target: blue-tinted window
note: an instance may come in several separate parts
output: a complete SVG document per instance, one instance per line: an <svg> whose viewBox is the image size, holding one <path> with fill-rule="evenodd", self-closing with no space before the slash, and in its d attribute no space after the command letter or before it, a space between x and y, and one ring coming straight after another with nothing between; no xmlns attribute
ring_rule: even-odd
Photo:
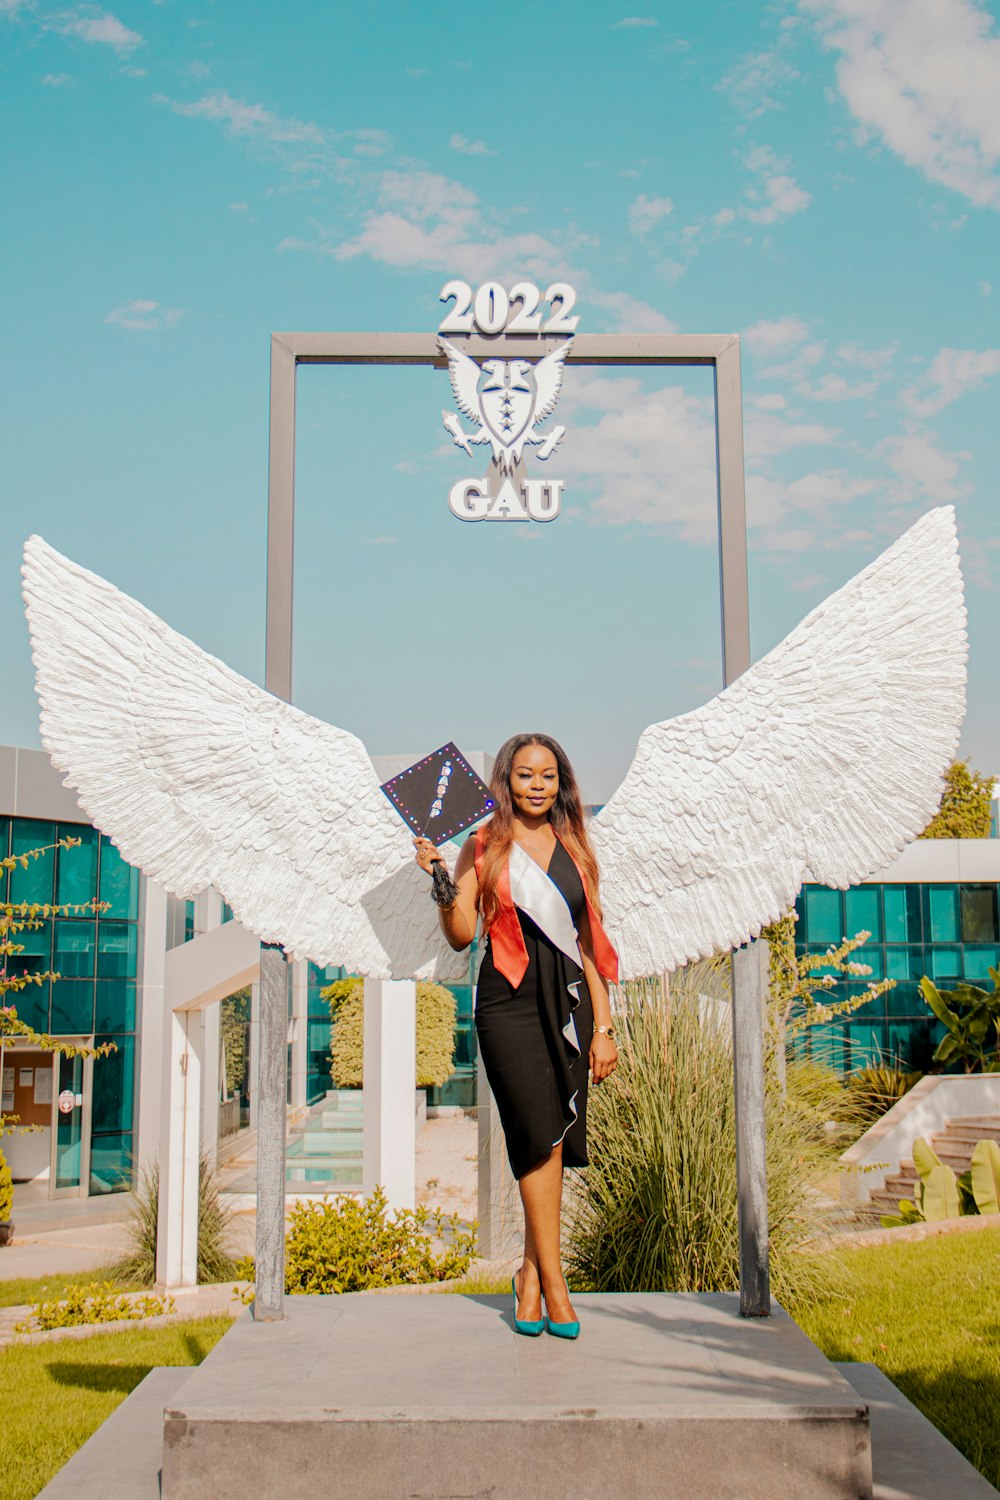
<svg viewBox="0 0 1000 1500"><path fill-rule="evenodd" d="M116 847L103 835L100 842L100 864L99 897L102 904L107 904L108 909L105 915L111 918L116 917L134 921L138 916L139 872L124 861Z"/></svg>
<svg viewBox="0 0 1000 1500"><path fill-rule="evenodd" d="M919 942L922 936L920 903L920 887L915 885L885 885L883 889L885 929L885 942L890 943L905 942L910 943Z"/></svg>
<svg viewBox="0 0 1000 1500"><path fill-rule="evenodd" d="M884 1027L876 1023L858 1021L851 1017L847 1024L850 1050L850 1066L852 1070L863 1067L877 1065L882 1059L884 1037Z"/></svg>
<svg viewBox="0 0 1000 1500"><path fill-rule="evenodd" d="M49 1009L51 986L47 980L43 985L28 984L22 991L6 996L7 1004L12 1005L16 1011L18 1018L37 1031L45 1032L49 1031Z"/></svg>
<svg viewBox="0 0 1000 1500"><path fill-rule="evenodd" d="M885 997L887 1014L891 1017L902 1017L907 1016L925 1018L928 1010L917 981L911 979L898 981L894 988L886 993Z"/></svg>
<svg viewBox="0 0 1000 1500"><path fill-rule="evenodd" d="M936 984L951 981L956 981L962 976L962 952L960 948L932 947L927 950L929 965L929 974Z"/></svg>
<svg viewBox="0 0 1000 1500"><path fill-rule="evenodd" d="M190 900L185 903L185 919L184 942L191 941L195 936L194 925L195 918L194 911L194 901Z"/></svg>
<svg viewBox="0 0 1000 1500"><path fill-rule="evenodd" d="M806 920L806 936L810 945L838 944L844 936L844 925L842 911L842 892L816 886L807 886L803 892Z"/></svg>
<svg viewBox="0 0 1000 1500"><path fill-rule="evenodd" d="M95 1031L116 1032L133 1032L135 1028L135 1003L136 987L133 981L112 979L98 982L96 989L96 1003L94 1027Z"/></svg>
<svg viewBox="0 0 1000 1500"><path fill-rule="evenodd" d="M56 898L58 905L82 905L92 901L98 896L97 881L97 864L99 836L96 829L88 825L60 824L60 837L71 837L80 841L76 847L58 850L57 857Z"/></svg>
<svg viewBox="0 0 1000 1500"><path fill-rule="evenodd" d="M809 1038L811 1055L814 1060L841 1072L848 1071L849 1063L846 1033L842 1024L830 1024L832 1025L811 1027L806 1034Z"/></svg>
<svg viewBox="0 0 1000 1500"><path fill-rule="evenodd" d="M11 937L12 944L23 949L21 953L11 955L8 960L8 970L14 974L39 973L47 971L51 968L52 921L45 920L39 923L37 928L26 927L22 932Z"/></svg>
<svg viewBox="0 0 1000 1500"><path fill-rule="evenodd" d="M956 942L959 938L958 890L955 885L931 885L926 888L929 913L929 939L934 942Z"/></svg>
<svg viewBox="0 0 1000 1500"><path fill-rule="evenodd" d="M963 885L960 889L962 940L966 943L987 943L996 942L1000 936L997 919L997 889L995 885Z"/></svg>
<svg viewBox="0 0 1000 1500"><path fill-rule="evenodd" d="M94 984L92 979L60 979L53 984L51 1006L51 1030L54 1035L90 1035L93 1031L94 1007Z"/></svg>
<svg viewBox="0 0 1000 1500"><path fill-rule="evenodd" d="M14 903L51 904L53 900L55 860L54 852L51 846L56 840L56 825L47 821L14 818L11 827L11 855L22 856L36 849L47 849L37 860L29 860L26 868L19 866L11 872L9 898Z"/></svg>
<svg viewBox="0 0 1000 1500"><path fill-rule="evenodd" d="M91 1142L89 1191L92 1196L128 1191L132 1185L132 1149L133 1137L130 1131L114 1134L94 1135Z"/></svg>
<svg viewBox="0 0 1000 1500"><path fill-rule="evenodd" d="M853 936L862 931L868 931L873 941L879 944L882 940L881 899L881 888L877 885L864 885L849 889L845 894L845 930L847 936Z"/></svg>
<svg viewBox="0 0 1000 1500"><path fill-rule="evenodd" d="M919 980L928 970L924 947L915 946L890 946L885 949L886 977L902 980Z"/></svg>
<svg viewBox="0 0 1000 1500"><path fill-rule="evenodd" d="M61 977L70 978L81 977L94 974L96 925L93 921L62 919L55 922L55 943L53 955L53 967Z"/></svg>
<svg viewBox="0 0 1000 1500"><path fill-rule="evenodd" d="M990 988L989 968L1000 968L1000 947L982 947L966 946L963 951L964 976L966 980L985 988Z"/></svg>
<svg viewBox="0 0 1000 1500"><path fill-rule="evenodd" d="M106 1056L95 1059L93 1065L93 1087L92 1128L95 1133L112 1133L130 1130L132 1125L134 1066L134 1038L129 1036L97 1034L95 1040L98 1045L112 1041L117 1049Z"/></svg>
<svg viewBox="0 0 1000 1500"><path fill-rule="evenodd" d="M97 972L99 977L120 978L134 978L136 973L137 953L137 925L129 923L102 919L97 926Z"/></svg>

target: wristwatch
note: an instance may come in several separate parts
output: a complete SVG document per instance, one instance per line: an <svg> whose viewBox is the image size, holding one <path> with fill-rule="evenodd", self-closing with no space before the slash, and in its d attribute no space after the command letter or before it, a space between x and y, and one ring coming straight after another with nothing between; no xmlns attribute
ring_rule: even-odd
<svg viewBox="0 0 1000 1500"><path fill-rule="evenodd" d="M595 1028L595 1034L603 1034L609 1037L609 1039L614 1039L614 1030L613 1026L599 1026Z"/></svg>

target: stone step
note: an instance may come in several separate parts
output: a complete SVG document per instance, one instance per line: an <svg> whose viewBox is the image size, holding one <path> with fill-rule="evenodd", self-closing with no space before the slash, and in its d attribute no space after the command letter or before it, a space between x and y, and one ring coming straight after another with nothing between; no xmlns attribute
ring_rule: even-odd
<svg viewBox="0 0 1000 1500"><path fill-rule="evenodd" d="M991 1139L1000 1143L1000 1123L994 1123L990 1125L964 1122L958 1123L950 1123L940 1138L957 1142L968 1143L971 1147L983 1139Z"/></svg>

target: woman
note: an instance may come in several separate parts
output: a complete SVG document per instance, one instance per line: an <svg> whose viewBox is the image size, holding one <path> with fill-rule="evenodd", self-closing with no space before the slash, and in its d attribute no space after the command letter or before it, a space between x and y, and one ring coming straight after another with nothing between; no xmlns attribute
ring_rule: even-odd
<svg viewBox="0 0 1000 1500"><path fill-rule="evenodd" d="M579 791L565 751L547 735L522 733L505 742L495 760L491 788L496 812L462 847L454 874L458 893L452 905L440 909L440 923L447 941L458 952L472 944L480 915L486 940L476 991L476 1027L485 1068L499 1111L513 1173L518 1182L526 1219L523 1264L512 1281L517 1332L575 1338L580 1331L560 1264L560 1218L563 1168L586 1166L586 1105L588 1073L597 1085L613 1071L617 1061L607 983L617 978L617 957L600 924L597 865L584 826ZM427 839L415 839L417 862L428 874L439 853Z"/></svg>

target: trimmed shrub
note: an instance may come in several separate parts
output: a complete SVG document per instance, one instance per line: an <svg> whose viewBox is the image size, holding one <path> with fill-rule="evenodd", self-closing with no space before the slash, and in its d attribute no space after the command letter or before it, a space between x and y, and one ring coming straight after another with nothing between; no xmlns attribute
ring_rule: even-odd
<svg viewBox="0 0 1000 1500"><path fill-rule="evenodd" d="M416 988L416 1088L441 1086L454 1071L456 1008L455 996L445 986L427 981L418 981ZM364 1024L363 979L353 978L337 981L321 992L330 1005L332 1024L331 1037L332 1076L338 1088L363 1088L363 1048Z"/></svg>
<svg viewBox="0 0 1000 1500"><path fill-rule="evenodd" d="M34 1303L28 1317L16 1325L15 1333L28 1333L100 1323L139 1319L175 1312L176 1305L172 1296L147 1295L131 1298L117 1291L111 1282L94 1283L67 1287L67 1296L59 1301Z"/></svg>
<svg viewBox="0 0 1000 1500"><path fill-rule="evenodd" d="M5 1222L11 1219L13 1208L13 1181L11 1169L2 1150L0 1150L0 1222Z"/></svg>
<svg viewBox="0 0 1000 1500"><path fill-rule="evenodd" d="M290 1209L286 1245L285 1291L289 1294L338 1294L406 1284L423 1284L456 1278L466 1271L475 1248L475 1225L464 1231L456 1215L448 1216L422 1208L390 1212L383 1189L378 1188L365 1200L346 1195L323 1201L299 1201ZM252 1256L237 1262L237 1279L251 1281L255 1275ZM434 1239L445 1242L440 1252L435 1250Z"/></svg>
<svg viewBox="0 0 1000 1500"><path fill-rule="evenodd" d="M704 996L727 1000L726 969L716 960L678 971L663 985L658 979L622 985L618 993L616 1021L620 1059L616 1072L591 1093L588 1106L590 1168L572 1176L566 1264L580 1290L710 1292L736 1289L739 1283L735 1109L728 1008L702 1016ZM811 1293L817 1282L817 1258L796 1253L811 1237L809 1186L829 1163L829 1147L818 1138L815 1106L783 1095L772 1068L767 1097L767 1155L772 1289L785 1306Z"/></svg>

